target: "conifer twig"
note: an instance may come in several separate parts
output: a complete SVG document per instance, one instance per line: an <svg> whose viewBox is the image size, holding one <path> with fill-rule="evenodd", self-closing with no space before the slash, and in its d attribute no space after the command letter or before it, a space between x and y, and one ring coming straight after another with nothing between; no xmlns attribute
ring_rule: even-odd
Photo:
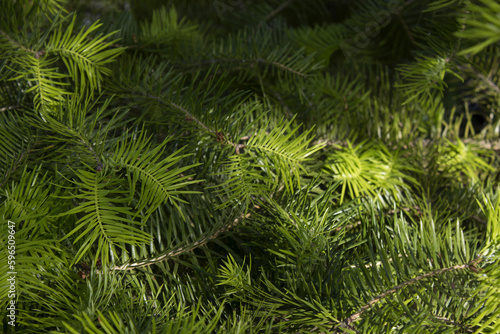
<svg viewBox="0 0 500 334"><path fill-rule="evenodd" d="M206 64L229 63L244 63L248 68L248 63L251 66L259 63L267 65L272 65L281 69L303 77L307 77L308 75L282 64L281 63L260 58L250 59L237 59L222 58L218 59L215 59L204 61L192 65L202 64ZM241 67L240 70L243 70L243 67Z"/></svg>
<svg viewBox="0 0 500 334"><path fill-rule="evenodd" d="M432 271L419 276L415 277L384 292L378 295L362 307L357 311L334 326L333 329L339 328L341 326L349 328L351 323L355 322L356 320L360 318L363 313L369 309L375 304L392 294L406 287L424 279L445 273L451 271L461 270L466 269L470 269L473 271L477 271L477 268L475 266L480 260L480 256L474 260L469 263L454 266L437 270Z"/></svg>
<svg viewBox="0 0 500 334"><path fill-rule="evenodd" d="M468 67L462 66L456 66L461 70L469 70L473 72L476 76L488 85L491 89L495 91L495 93L500 94L500 87L490 78L479 72L471 66L466 66Z"/></svg>
<svg viewBox="0 0 500 334"><path fill-rule="evenodd" d="M9 106L1 108L0 107L0 112L11 110L16 109L22 107L19 105L12 105L14 106Z"/></svg>
<svg viewBox="0 0 500 334"><path fill-rule="evenodd" d="M139 262L131 263L120 266L116 266L109 269L119 271L132 270L138 268L149 266L156 263L184 254L193 250L206 244L210 241L218 237L222 233L227 231L241 222L241 221L250 217L250 213L246 214L243 214L239 217L235 219L232 223L218 230L210 236L206 236L197 241L190 246L180 247L171 251L168 253L152 259Z"/></svg>
<svg viewBox="0 0 500 334"><path fill-rule="evenodd" d="M221 139L221 132L211 129L205 124L201 121L185 108L173 102L166 101L159 97L151 94L147 94L146 96L155 100L159 102L164 105L170 106L177 110L181 111L185 116L187 120L193 121L196 123L209 133L214 135L222 142L229 144L235 148L237 155L241 146L234 143L223 134Z"/></svg>
<svg viewBox="0 0 500 334"><path fill-rule="evenodd" d="M294 0L288 0L272 11L258 24L257 29L260 29L263 24L264 23L279 13L291 4Z"/></svg>
<svg viewBox="0 0 500 334"><path fill-rule="evenodd" d="M0 35L1 35L11 43L21 49L29 53L31 53L35 55L38 53L37 51L27 48L21 44L9 37L9 35L0 30Z"/></svg>

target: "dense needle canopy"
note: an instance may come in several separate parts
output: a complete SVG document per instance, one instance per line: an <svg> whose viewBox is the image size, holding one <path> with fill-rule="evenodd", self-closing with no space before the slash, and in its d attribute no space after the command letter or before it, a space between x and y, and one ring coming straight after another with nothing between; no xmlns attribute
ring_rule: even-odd
<svg viewBox="0 0 500 334"><path fill-rule="evenodd" d="M0 0L0 319L3 333L430 333L499 333L500 253L499 141L500 121L500 4L495 0L320 0L304 1L282 0L153 0Z"/></svg>

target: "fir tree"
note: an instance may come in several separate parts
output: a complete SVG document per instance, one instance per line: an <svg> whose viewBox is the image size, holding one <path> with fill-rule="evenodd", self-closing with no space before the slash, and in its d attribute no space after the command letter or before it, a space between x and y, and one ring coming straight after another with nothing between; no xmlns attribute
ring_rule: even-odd
<svg viewBox="0 0 500 334"><path fill-rule="evenodd" d="M496 0L400 0L326 1L260 0L156 1L0 0L0 301L3 332L34 333L457 333L499 333L500 261L500 200L497 174L500 124L500 6Z"/></svg>

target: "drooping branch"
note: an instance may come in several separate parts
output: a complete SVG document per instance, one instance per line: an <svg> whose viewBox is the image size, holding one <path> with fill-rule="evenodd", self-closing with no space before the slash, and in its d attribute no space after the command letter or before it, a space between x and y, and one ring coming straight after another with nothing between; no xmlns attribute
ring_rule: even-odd
<svg viewBox="0 0 500 334"><path fill-rule="evenodd" d="M171 251L166 254L151 259L138 262L125 264L121 266L116 266L109 269L119 271L132 270L138 268L149 266L156 263L167 260L171 258L179 256L189 252L206 244L210 241L216 239L221 233L225 232L234 227L238 225L241 221L250 217L249 213L245 215L244 214L237 218L230 224L218 230L210 236L205 236L200 239L194 243L188 246L180 247Z"/></svg>
<svg viewBox="0 0 500 334"><path fill-rule="evenodd" d="M435 276L443 274L447 272L468 269L475 272L478 270L475 266L480 260L480 256L474 260L469 263L454 266L433 271L419 276L411 279L388 290L380 294L363 306L357 311L334 326L333 329L340 328L351 328L350 324L354 322L360 318L363 313L369 309L375 304L381 301L387 297L393 294L406 287L414 284L422 280Z"/></svg>

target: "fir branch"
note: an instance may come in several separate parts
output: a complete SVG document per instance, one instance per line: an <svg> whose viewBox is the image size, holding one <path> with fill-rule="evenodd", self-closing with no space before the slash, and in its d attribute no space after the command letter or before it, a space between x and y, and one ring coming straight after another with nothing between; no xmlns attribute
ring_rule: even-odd
<svg viewBox="0 0 500 334"><path fill-rule="evenodd" d="M435 315L433 315L434 319L456 327L459 327L465 330L470 333L476 333L476 331L472 328L461 323L450 319L448 318Z"/></svg>
<svg viewBox="0 0 500 334"><path fill-rule="evenodd" d="M465 138L461 141L465 144L473 146L479 148L489 150L500 150L500 139L489 139L469 138ZM347 147L348 145L346 140L334 140L323 138L319 138L312 142L313 145L322 145L326 147ZM421 144L425 147L430 147L437 144L435 140L424 139L422 140L419 139L418 141L410 143L407 148L413 148L417 146L417 144Z"/></svg>
<svg viewBox="0 0 500 334"><path fill-rule="evenodd" d="M43 55L44 51L37 51L26 47L20 43L11 38L8 34L0 30L0 35L1 35L10 43L14 46L28 53L30 53L34 55L38 60L39 56Z"/></svg>
<svg viewBox="0 0 500 334"><path fill-rule="evenodd" d="M205 245L212 240L216 239L219 235L225 232L238 225L243 220L248 218L252 215L248 212L247 214L243 214L238 218L237 218L230 224L223 227L219 229L209 236L205 236L188 246L183 246L176 249L172 250L165 254L151 259L145 260L138 262L125 264L120 266L116 266L109 269L111 270L118 271L135 270L134 269L153 265L153 264L171 259L192 251L200 247Z"/></svg>
<svg viewBox="0 0 500 334"><path fill-rule="evenodd" d="M496 94L500 94L500 88L492 79L477 71L478 70L471 66L466 66L458 65L457 68L464 71L472 71L475 75L489 86Z"/></svg>
<svg viewBox="0 0 500 334"><path fill-rule="evenodd" d="M223 143L227 143L235 148L237 154L239 154L239 149L242 148L242 145L236 144L234 143L225 136L220 132L212 129L198 119L194 114L183 107L173 102L167 101L158 96L150 94L146 94L146 97L153 99L158 102L166 106L169 106L183 113L185 117L185 119L189 121L193 121L209 133L215 136ZM222 138L220 138L221 134L222 134Z"/></svg>
<svg viewBox="0 0 500 334"><path fill-rule="evenodd" d="M243 59L219 58L221 59L206 60L196 63L190 64L190 66L197 67L201 65L208 65L228 63L237 63L245 66L237 68L242 71L248 69L249 63L251 68L257 64L271 65L276 67L284 71L303 77L308 77L308 75L285 65L275 61L263 59L264 58Z"/></svg>
<svg viewBox="0 0 500 334"><path fill-rule="evenodd" d="M415 43L415 40L410 30L410 29L407 24L403 18L400 13L396 13L396 15L397 17L404 29L412 43Z"/></svg>
<svg viewBox="0 0 500 334"><path fill-rule="evenodd" d="M377 267L385 264L386 263L382 261L378 261L374 263L369 263L364 266L366 268L370 268L374 266L376 266ZM350 265L349 267L353 269L355 268L359 268L359 266L357 265ZM388 264L394 260L392 258L388 258L387 261ZM398 257L401 258L404 256L401 254L399 254Z"/></svg>
<svg viewBox="0 0 500 334"><path fill-rule="evenodd" d="M257 29L260 29L265 22L266 22L278 14L293 3L295 1L293 0L288 0L284 2L278 7L272 11L258 24Z"/></svg>
<svg viewBox="0 0 500 334"><path fill-rule="evenodd" d="M20 106L22 105L12 105L14 106L9 106L1 108L0 107L0 112L11 110L17 109L22 107Z"/></svg>
<svg viewBox="0 0 500 334"><path fill-rule="evenodd" d="M312 332L462 331L497 332L499 325L499 220L498 159L493 151L500 151L498 108L498 15L500 8L496 0L458 1L372 0L360 2L315 0L304 5L293 0L251 1L201 1L194 7L180 0L171 0L162 9L147 1L131 1L127 6L108 6L113 0L78 1L52 0L0 0L0 170L0 263L8 257L6 238L15 226L18 295L23 299L16 312L18 331L29 333L53 332L64 328L75 333L86 327L96 333L169 332L180 328L184 332ZM0 306L5 310L9 302L7 285L0 285ZM116 96L101 104L95 92ZM478 102L484 109L468 108L468 102ZM66 13L63 3L81 14ZM6 281L8 272L0 270L0 280ZM85 282L75 281L75 270Z"/></svg>
<svg viewBox="0 0 500 334"><path fill-rule="evenodd" d="M414 284L422 280L432 277L440 275L452 271L462 270L467 269L476 270L475 265L480 261L480 257L477 258L470 262L470 263L452 266L453 267L444 268L427 273L411 279L388 290L376 296L369 302L363 306L356 312L351 315L338 323L334 325L332 329L343 328L350 328L352 323L356 321L360 318L362 314L368 310L375 304L381 301L387 297L393 294L406 287Z"/></svg>
<svg viewBox="0 0 500 334"><path fill-rule="evenodd" d="M89 140L85 138L82 134L78 134L79 137L81 141L84 145L90 152L97 163L97 166L100 166L100 168L103 168L103 164L101 160L93 148Z"/></svg>
<svg viewBox="0 0 500 334"><path fill-rule="evenodd" d="M170 105L176 109L184 113L185 115L185 119L192 121L194 121L208 132L214 134L215 136L216 132L216 131L211 129L203 123L191 113L187 110L181 106L175 103L171 102L169 102ZM161 101L164 103L165 103L163 100Z"/></svg>
<svg viewBox="0 0 500 334"><path fill-rule="evenodd" d="M16 162L14 162L13 166L8 169L4 175L5 179L1 184L0 182L0 189L1 187L2 189L9 179L10 175L15 172L18 168L22 166L22 163L24 159L28 157L29 153L33 150L29 150L25 153L23 153L21 154Z"/></svg>

